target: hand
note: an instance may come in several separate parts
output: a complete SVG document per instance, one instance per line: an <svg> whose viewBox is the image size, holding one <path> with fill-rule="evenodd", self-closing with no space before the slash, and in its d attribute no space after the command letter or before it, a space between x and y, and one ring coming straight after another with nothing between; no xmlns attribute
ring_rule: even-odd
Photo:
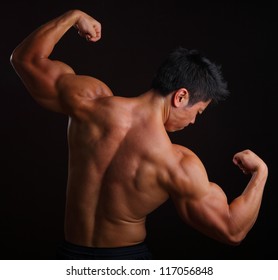
<svg viewBox="0 0 278 280"><path fill-rule="evenodd" d="M86 38L87 41L95 42L99 40L101 37L101 24L96 20L90 16L84 13L79 17L79 18L74 26L78 31L78 33L81 37Z"/></svg>
<svg viewBox="0 0 278 280"><path fill-rule="evenodd" d="M266 165L263 160L259 157L253 152L252 151L247 149L247 150L242 151L235 154L233 158L233 160L234 164L238 166L243 172L245 174L249 174L249 173L253 174L254 172L258 171L259 168L263 167L267 168Z"/></svg>

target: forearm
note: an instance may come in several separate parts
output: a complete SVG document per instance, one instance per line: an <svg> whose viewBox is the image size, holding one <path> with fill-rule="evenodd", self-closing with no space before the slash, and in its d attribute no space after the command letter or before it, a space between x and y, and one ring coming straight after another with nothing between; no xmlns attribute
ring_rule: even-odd
<svg viewBox="0 0 278 280"><path fill-rule="evenodd" d="M236 234L242 235L242 238L247 234L254 224L258 216L261 205L264 189L268 174L268 170L266 165L262 164L258 170L254 172L248 184L241 195L232 201L230 205L230 214L231 220L232 230Z"/></svg>
<svg viewBox="0 0 278 280"><path fill-rule="evenodd" d="M17 46L12 55L12 62L15 62L16 60L23 61L37 59L35 58L41 59L48 58L52 51L54 47L61 38L78 20L82 12L77 10L71 10L60 16L54 19L43 25L30 34L22 43Z"/></svg>

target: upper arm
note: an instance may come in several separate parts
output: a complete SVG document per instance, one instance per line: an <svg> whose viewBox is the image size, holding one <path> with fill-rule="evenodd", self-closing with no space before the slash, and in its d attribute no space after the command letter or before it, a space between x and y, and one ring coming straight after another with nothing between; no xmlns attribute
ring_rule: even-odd
<svg viewBox="0 0 278 280"><path fill-rule="evenodd" d="M213 238L222 241L229 242L227 237L231 234L230 229L233 228L230 223L231 223L229 207L226 196L222 189L216 184L209 181L205 168L199 158L194 154L190 152L186 152L180 162L180 169L171 190L171 197L173 200L178 212L184 221L203 233Z"/></svg>
<svg viewBox="0 0 278 280"><path fill-rule="evenodd" d="M72 68L63 62L50 60L47 58L35 58L31 60L21 61L13 61L13 66L31 95L41 106L54 111L67 114L72 116L76 114L78 115L81 110L88 108L89 104L92 104L92 100L98 97L111 96L112 94L111 90L102 82L92 77L76 75Z"/></svg>

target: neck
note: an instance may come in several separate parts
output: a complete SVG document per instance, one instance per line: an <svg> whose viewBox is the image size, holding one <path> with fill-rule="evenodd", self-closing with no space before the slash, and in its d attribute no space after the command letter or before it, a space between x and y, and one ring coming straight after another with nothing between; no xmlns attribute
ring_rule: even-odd
<svg viewBox="0 0 278 280"><path fill-rule="evenodd" d="M169 117L170 111L170 95L166 96L164 96L160 95L157 91L151 89L138 97L144 104L144 108L150 108L151 111L156 113L160 116L163 123L164 124L165 124Z"/></svg>

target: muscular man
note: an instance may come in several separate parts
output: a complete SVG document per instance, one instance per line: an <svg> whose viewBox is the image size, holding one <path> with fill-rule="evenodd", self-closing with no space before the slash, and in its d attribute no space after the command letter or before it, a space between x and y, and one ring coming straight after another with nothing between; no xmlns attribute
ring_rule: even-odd
<svg viewBox="0 0 278 280"><path fill-rule="evenodd" d="M71 27L75 27L80 35L90 42L97 42L101 37L101 23L80 10L70 10L38 28L16 47L11 56L11 63L33 98L43 107L69 116L68 138L69 146L69 158L68 181L65 214L65 241L60 251L60 258L79 259L144 259L152 258L144 241L146 237L145 217L168 199L172 199L183 221L213 239L233 245L239 244L245 237L256 221L260 207L264 189L269 170L263 160L250 150L240 151L234 155L233 161L243 172L252 174L250 180L240 196L229 203L223 190L215 183L209 181L205 168L197 155L185 147L172 144L167 133L180 130L194 122L197 115L202 113L211 102L217 102L224 99L229 95L226 85L218 66L194 50L178 48L172 52L158 70L148 91L136 97L128 98L114 96L109 87L96 78L76 74L72 68L64 63L49 58L56 44Z"/></svg>

